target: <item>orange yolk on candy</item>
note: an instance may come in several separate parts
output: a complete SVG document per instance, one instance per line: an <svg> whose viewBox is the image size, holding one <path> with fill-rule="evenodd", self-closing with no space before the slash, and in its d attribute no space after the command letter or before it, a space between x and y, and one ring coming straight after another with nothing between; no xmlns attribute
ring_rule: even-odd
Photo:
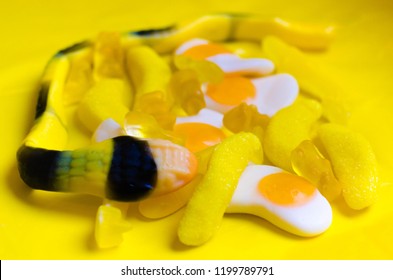
<svg viewBox="0 0 393 280"><path fill-rule="evenodd" d="M219 84L208 84L206 94L215 101L221 104L228 105L237 105L243 102L248 98L253 98L256 94L256 90L250 79L245 78L240 76L228 76L223 79Z"/></svg>
<svg viewBox="0 0 393 280"><path fill-rule="evenodd" d="M182 55L196 59L205 59L211 56L218 55L216 54L221 54L230 53L230 51L226 49L226 48L222 46L217 44L210 43L208 44L203 44L195 46L186 50Z"/></svg>
<svg viewBox="0 0 393 280"><path fill-rule="evenodd" d="M208 124L200 123L183 123L175 125L174 129L174 133L185 139L185 147L189 149L192 152L197 152L214 145L220 143L226 136L220 129L215 127Z"/></svg>
<svg viewBox="0 0 393 280"><path fill-rule="evenodd" d="M300 205L305 203L312 197L316 190L316 187L309 182L303 178L289 173L277 173L268 175L262 179L260 181L258 185L258 191L266 198L270 201L278 205L285 206L291 206Z"/></svg>

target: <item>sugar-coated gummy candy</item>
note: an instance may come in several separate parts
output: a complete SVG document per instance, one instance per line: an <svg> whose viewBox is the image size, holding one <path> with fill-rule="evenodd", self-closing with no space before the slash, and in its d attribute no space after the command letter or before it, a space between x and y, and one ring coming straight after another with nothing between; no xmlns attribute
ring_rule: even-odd
<svg viewBox="0 0 393 280"><path fill-rule="evenodd" d="M330 201L332 201L341 194L341 185L337 180L332 169L331 163L322 155L314 144L309 140L305 140L294 149L291 154L291 159L292 167L296 174L305 178L318 187L319 190L324 197Z"/></svg>
<svg viewBox="0 0 393 280"><path fill-rule="evenodd" d="M342 190L343 196L348 206L354 209L362 209L369 206L374 203L377 198L378 182L378 169L376 157L370 144L362 135L354 132L348 128L337 124L323 124L318 130L319 137L331 161L334 172L342 186Z"/></svg>
<svg viewBox="0 0 393 280"><path fill-rule="evenodd" d="M261 144L257 137L251 133L242 132L227 138L214 149L209 162L207 171L200 184L198 184L186 208L178 229L178 235L181 242L187 245L201 245L209 240L219 228L222 218L229 203L241 174L249 163L255 156L262 153L262 149Z"/></svg>
<svg viewBox="0 0 393 280"><path fill-rule="evenodd" d="M281 110L271 118L265 132L263 144L266 156L273 164L285 170L290 171L292 170L291 159L291 152L303 141L311 138L313 126L321 116L321 106L319 102L309 99L298 99L294 104Z"/></svg>

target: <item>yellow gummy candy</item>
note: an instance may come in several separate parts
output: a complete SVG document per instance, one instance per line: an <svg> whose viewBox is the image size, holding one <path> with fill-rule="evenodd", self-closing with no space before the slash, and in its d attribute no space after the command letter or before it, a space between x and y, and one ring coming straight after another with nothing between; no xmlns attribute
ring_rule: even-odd
<svg viewBox="0 0 393 280"><path fill-rule="evenodd" d="M137 100L142 94L158 91L165 92L171 76L171 71L169 66L154 50L147 46L137 46L129 49L127 53L127 69L136 90ZM168 99L168 96L164 97Z"/></svg>
<svg viewBox="0 0 393 280"><path fill-rule="evenodd" d="M124 129L127 135L130 135L138 138L147 139L149 138L154 139L161 139L170 140L173 142L180 144L182 143L181 139L174 136L172 132L162 129L155 118L149 114L140 112L131 111L126 114L124 121Z"/></svg>
<svg viewBox="0 0 393 280"><path fill-rule="evenodd" d="M338 197L341 192L341 185L337 180L333 172L332 167L329 160L325 159L318 150L316 146L309 140L305 140L294 150L292 151L291 158L292 167L296 174L305 178L318 188L322 195L327 199L331 201Z"/></svg>
<svg viewBox="0 0 393 280"><path fill-rule="evenodd" d="M323 115L331 122L345 124L349 116L342 99L341 89L329 80L327 79L325 74L312 63L306 55L296 48L287 44L278 38L270 36L263 39L263 50L266 54L268 58L272 59L279 73L291 73L296 79L300 86L301 90L320 100L323 107Z"/></svg>
<svg viewBox="0 0 393 280"><path fill-rule="evenodd" d="M95 230L95 237L98 248L108 248L117 246L122 243L123 239L123 233L127 231L131 228L130 223L123 219L122 213L120 209L116 207L109 205L101 205L97 212Z"/></svg>
<svg viewBox="0 0 393 280"><path fill-rule="evenodd" d="M219 66L212 62L205 60L198 60L186 56L180 55L174 57L174 63L176 67L180 70L190 69L196 72L198 78L201 83L209 82L215 84L221 82L224 77L224 73Z"/></svg>
<svg viewBox="0 0 393 280"><path fill-rule="evenodd" d="M147 113L155 117L161 126L168 129L172 127L175 121L175 116L170 112L173 105L173 99L168 92L168 87L171 75L171 70L168 63L152 49L146 46L137 46L129 49L127 53L127 69L136 91L134 105L133 109L136 111Z"/></svg>
<svg viewBox="0 0 393 280"><path fill-rule="evenodd" d="M91 62L92 51L91 48L87 48L76 53L68 55L71 63L66 82L64 88L64 102L63 100L65 106L78 103L84 96L85 92L91 87L93 82Z"/></svg>
<svg viewBox="0 0 393 280"><path fill-rule="evenodd" d="M201 182L197 187L186 208L185 212L178 229L178 235L181 242L187 245L200 245L208 241L214 234L220 226L221 220L230 201L241 174L250 161L257 156L262 154L262 149L261 144L257 137L251 133L243 132L227 138L215 148L210 160L207 171ZM261 157L259 157L259 162L261 161Z"/></svg>
<svg viewBox="0 0 393 280"><path fill-rule="evenodd" d="M310 139L312 127L321 116L321 104L313 100L305 99L299 99L292 105L279 111L279 112L272 117L266 129L264 137L264 149L267 157L273 164L288 171L292 171L291 160L291 153L303 140Z"/></svg>
<svg viewBox="0 0 393 280"><path fill-rule="evenodd" d="M119 33L113 32L101 32L98 36L95 42L94 49L93 60L94 58L94 68L93 70L95 79L98 80L105 78L116 78L123 79L126 77L125 73L124 60L124 54L123 49L121 43L121 37Z"/></svg>
<svg viewBox="0 0 393 280"><path fill-rule="evenodd" d="M265 115L259 113L257 107L254 105L250 105L245 103L241 103L241 104L235 107L226 113L225 114L223 120L224 126L234 133L237 133L241 131L246 131L248 132L253 130L257 126L264 128L266 128L269 121L269 116Z"/></svg>
<svg viewBox="0 0 393 280"><path fill-rule="evenodd" d="M377 161L371 145L362 135L358 134L343 126L334 124L325 124L320 127L318 131L320 139L332 163L334 171L343 188L342 192L345 200L350 208L357 209L361 209L370 206L376 200L377 196L378 178Z"/></svg>
<svg viewBox="0 0 393 280"><path fill-rule="evenodd" d="M105 119L111 118L118 123L123 123L124 118L129 110L132 95L129 85L124 80L118 79L102 79L95 84L86 94L78 108L78 115L82 123L93 132Z"/></svg>
<svg viewBox="0 0 393 280"><path fill-rule="evenodd" d="M175 102L179 106L189 115L195 115L202 109L206 106L202 90L201 89L201 84L195 71L187 69L177 71L173 74L170 83L170 90L174 98Z"/></svg>

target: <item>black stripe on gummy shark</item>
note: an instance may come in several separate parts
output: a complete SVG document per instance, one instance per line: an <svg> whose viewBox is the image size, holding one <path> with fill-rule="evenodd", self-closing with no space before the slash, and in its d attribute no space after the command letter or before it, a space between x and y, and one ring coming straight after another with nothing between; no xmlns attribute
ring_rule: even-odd
<svg viewBox="0 0 393 280"><path fill-rule="evenodd" d="M114 143L114 147L111 164L108 176L107 189L107 198L119 201L136 201L149 194L153 189L156 184L157 178L157 167L150 149L148 142L129 136L120 136L113 139Z"/></svg>
<svg viewBox="0 0 393 280"><path fill-rule="evenodd" d="M50 87L50 83L48 82L46 82L42 84L40 89L39 91L38 98L37 102L36 107L35 119L38 119L44 112L46 108L47 104L48 96Z"/></svg>
<svg viewBox="0 0 393 280"><path fill-rule="evenodd" d="M54 186L55 174L56 163L62 151L46 150L48 149L30 147L23 145L18 151L17 155L18 161L18 167L21 177L26 184L30 187L34 189L44 190L49 191L56 191L56 187Z"/></svg>
<svg viewBox="0 0 393 280"><path fill-rule="evenodd" d="M175 28L175 25L171 25L163 28L157 28L141 30L137 31L132 31L128 33L131 35L139 36L142 37L147 37L157 35L164 34L171 31Z"/></svg>
<svg viewBox="0 0 393 280"><path fill-rule="evenodd" d="M76 52L84 48L89 46L90 44L91 43L87 41L84 41L80 42L70 46L58 51L56 55L57 56L67 55L71 53Z"/></svg>

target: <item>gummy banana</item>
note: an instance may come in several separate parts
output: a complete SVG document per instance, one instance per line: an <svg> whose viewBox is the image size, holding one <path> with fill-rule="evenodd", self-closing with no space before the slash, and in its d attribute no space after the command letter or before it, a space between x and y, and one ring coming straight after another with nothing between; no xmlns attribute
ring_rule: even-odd
<svg viewBox="0 0 393 280"><path fill-rule="evenodd" d="M342 187L343 196L349 207L356 209L362 209L371 205L376 201L378 194L378 169L376 157L370 143L361 135L352 131L344 126L333 124L324 124L318 130L318 135L332 163L333 169Z"/></svg>
<svg viewBox="0 0 393 280"><path fill-rule="evenodd" d="M187 245L200 245L210 240L219 227L225 211L228 206L241 174L249 162L258 155L262 155L262 149L261 144L257 137L250 133L241 132L226 139L214 149L206 173L201 182L196 188L185 210L184 215L180 222L178 230L178 235L181 242ZM257 158L256 161L261 161L261 158Z"/></svg>
<svg viewBox="0 0 393 280"><path fill-rule="evenodd" d="M303 140L311 139L313 126L321 116L321 106L317 101L306 99L300 99L289 107L283 109L270 119L264 135L264 150L269 160L275 165L285 170L290 171L292 170L291 159L291 153Z"/></svg>

